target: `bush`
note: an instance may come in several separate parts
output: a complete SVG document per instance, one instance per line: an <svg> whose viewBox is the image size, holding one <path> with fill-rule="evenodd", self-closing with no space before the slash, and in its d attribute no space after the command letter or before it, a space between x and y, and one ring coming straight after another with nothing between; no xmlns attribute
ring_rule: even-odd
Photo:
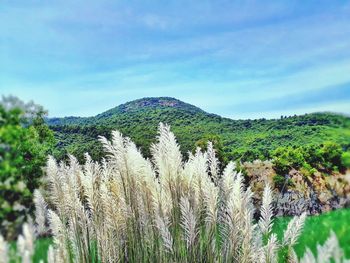
<svg viewBox="0 0 350 263"><path fill-rule="evenodd" d="M326 142L319 145L309 145L302 147L280 147L273 151L272 155L274 166L275 171L279 174L286 175L292 168L296 169L300 169L302 173L306 176L311 176L318 170L328 173L341 171L345 168L342 157L343 152L341 147L339 144L332 142ZM345 156L345 163L346 161L346 154Z"/></svg>
<svg viewBox="0 0 350 263"><path fill-rule="evenodd" d="M305 161L303 153L301 149L302 148L283 147L279 147L272 153L273 161L275 169L278 174L287 175L291 168L299 169L304 165Z"/></svg>
<svg viewBox="0 0 350 263"><path fill-rule="evenodd" d="M319 153L321 156L323 160L322 164L324 168L330 171L334 170L337 171L343 168L341 158L342 154L342 150L339 144L332 142L327 142L320 146L321 147L319 151Z"/></svg>

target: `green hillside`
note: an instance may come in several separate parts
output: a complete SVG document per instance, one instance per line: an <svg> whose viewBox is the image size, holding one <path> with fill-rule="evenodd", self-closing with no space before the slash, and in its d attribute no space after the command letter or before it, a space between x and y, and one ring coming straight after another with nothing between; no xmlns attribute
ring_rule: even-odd
<svg viewBox="0 0 350 263"><path fill-rule="evenodd" d="M177 137L184 153L193 150L194 144L200 145L209 139L215 141L217 146L220 150L223 159L227 160L232 159L251 160L256 159L267 159L271 157L271 152L281 146L294 146L319 145L327 141L338 143L345 150L350 149L350 117L329 113L319 113L307 114L299 116L283 117L279 119L233 120L208 113L196 107L173 98L164 97L160 98L145 98L126 103L93 117L83 118L77 117L53 118L46 120L58 139L58 157L62 158L66 153L70 153L82 160L84 152L89 152L93 158L98 159L102 157L101 146L96 140L98 135L110 137L110 131L116 129L129 136L142 150L144 154L148 154L149 146L154 140L159 122L168 123Z"/></svg>

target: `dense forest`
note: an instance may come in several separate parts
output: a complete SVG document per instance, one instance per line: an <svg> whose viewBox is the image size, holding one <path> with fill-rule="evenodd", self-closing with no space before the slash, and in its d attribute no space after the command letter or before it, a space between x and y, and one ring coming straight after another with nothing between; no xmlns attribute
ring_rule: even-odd
<svg viewBox="0 0 350 263"><path fill-rule="evenodd" d="M207 140L213 141L215 147L219 154L220 159L225 163L230 160L251 161L257 159L264 160L284 156L287 160L289 154L297 164L295 156L299 154L307 162L316 164L317 160L312 160L307 156L318 154L320 158L326 158L331 159L330 168L341 168L341 164L336 165L340 158L339 153L337 158L322 156L322 152L332 149L336 152L347 152L350 147L350 117L331 113L316 113L297 116L282 116L278 119L235 120L208 113L196 107L173 98L163 97L159 98L145 98L129 102L116 107L94 117L83 118L79 117L51 118L46 120L50 127L55 133L58 142L56 158L63 159L67 153L73 154L82 160L85 152L89 152L94 160L103 157L101 145L95 142L99 135L109 137L111 130L118 130L130 137L147 157L149 154L149 145L154 142L159 121L170 125L180 144L182 153L186 155L190 151L194 150L195 145L205 147ZM344 162L348 162L349 154L343 154ZM325 163L327 160L317 161Z"/></svg>

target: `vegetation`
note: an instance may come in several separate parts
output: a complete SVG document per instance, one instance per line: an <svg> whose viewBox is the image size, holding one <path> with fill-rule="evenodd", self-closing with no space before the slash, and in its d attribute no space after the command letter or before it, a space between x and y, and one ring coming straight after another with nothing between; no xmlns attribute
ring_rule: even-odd
<svg viewBox="0 0 350 263"><path fill-rule="evenodd" d="M312 175L315 171L319 170L324 172L329 173L333 171L342 171L348 167L347 161L347 153L342 151L342 148L337 143L331 142L326 142L317 146L317 147L313 145L309 146L293 147L279 147L272 152L272 156L276 172L279 174L284 175L288 173L292 168L299 169L303 170L305 175Z"/></svg>
<svg viewBox="0 0 350 263"><path fill-rule="evenodd" d="M325 175L335 172L343 172L350 167L350 121L348 117L327 113L288 117L277 120L231 120L207 113L193 106L171 98L147 98L127 103L92 118L81 118L45 119L56 135L58 152L53 150L55 140L52 132L44 121L45 111L33 103L26 104L13 97L3 98L0 108L0 230L7 240L13 239L23 224L23 230L16 244L8 245L0 234L0 262L23 262L38 261L47 257L48 262L148 262L156 259L160 262L191 262L195 261L216 262L236 261L241 262L315 262L321 257L325 263L331 256L336 263L342 256L340 247L344 247L345 256L350 257L350 252L346 246L348 229L346 225L349 215L346 210L307 219L305 232L297 243L305 216L277 219L273 225L272 214L273 195L269 185L265 187L260 210L255 212L250 187L246 188L244 172L235 172L242 162L257 159L272 159L276 173L273 179L275 186L281 191L294 183L287 175L292 168L300 170L305 177L312 177L317 171ZM41 185L42 169L47 159L47 154L52 154L59 160L67 160L69 164L62 163L58 164L54 158L50 158L46 169L48 185ZM159 121L170 123L183 148L178 146L168 126L160 125L158 139L155 127ZM35 225L22 223L33 213L33 197L36 204ZM108 133L115 128L131 135L136 144L118 132ZM49 187L43 196L39 191L33 190L42 186ZM98 134L102 135L102 145L95 142ZM34 244L35 237L40 237L36 243L36 250ZM53 239L45 237L53 234Z"/></svg>
<svg viewBox="0 0 350 263"><path fill-rule="evenodd" d="M17 241L17 250L23 262L28 262L34 254L34 236L43 232L47 215L55 245L48 248L48 262L147 262L156 260L158 262L278 262L299 262L294 247L304 225L305 214L291 219L280 241L273 231L273 195L270 186L266 186L263 195L259 220L255 220L251 188L244 189L242 174L235 171L235 164L230 162L221 174L218 170L219 165L212 144L208 143L206 152L197 149L194 155L190 154L188 161L184 162L174 135L170 132L169 127L160 124L158 141L151 147L152 163L143 157L134 144L118 132L113 132L111 143L104 137L99 138L109 156L103 163L93 162L87 154L85 165L80 165L71 155L69 165L59 164L52 158L48 160L47 170L49 186L48 209L40 192L36 191L36 227L34 231L28 223L24 225L22 234ZM342 256L336 235L331 235L321 249L323 259L340 261ZM310 249L306 251L300 262L315 262L316 258ZM0 257L6 259L8 246L0 236Z"/></svg>
<svg viewBox="0 0 350 263"><path fill-rule="evenodd" d="M25 220L27 220L27 216L33 209L33 203L32 199L34 189L38 188L40 183L40 179L43 174L42 167L46 164L47 157L55 143L52 131L48 127L44 122L43 117L44 112L40 109L34 111L33 104L25 105L25 107L19 108L20 103L13 98L4 98L0 105L0 208L0 232L8 238L14 238Z"/></svg>
<svg viewBox="0 0 350 263"><path fill-rule="evenodd" d="M99 134L109 138L111 131L117 129L130 136L145 156L150 157L149 147L154 141L157 126L159 122L168 123L172 128L182 147L180 152L184 155L193 150L194 141L202 147L206 142L211 137L215 147L219 152L219 159L226 164L230 160L252 161L256 159L272 159L277 148L284 147L288 149L306 147L309 151L318 149L327 142L335 143L343 152L350 148L350 118L340 115L328 113L318 113L299 116L283 117L273 120L260 119L256 120L233 120L207 113L193 106L172 98L146 98L124 104L94 117L84 118L73 117L48 119L47 122L54 131L58 142L57 146L60 152L57 159L63 159L67 153L75 155L80 161L84 161L84 153L89 152L94 160L100 160L103 155L102 147L94 142ZM335 165L331 164L324 168L331 169ZM311 159L306 163L314 163ZM303 158L308 158L306 154Z"/></svg>

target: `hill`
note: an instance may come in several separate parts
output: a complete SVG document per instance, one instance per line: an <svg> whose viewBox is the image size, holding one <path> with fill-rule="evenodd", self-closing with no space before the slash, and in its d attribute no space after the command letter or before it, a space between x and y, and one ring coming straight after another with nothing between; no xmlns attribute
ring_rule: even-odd
<svg viewBox="0 0 350 263"><path fill-rule="evenodd" d="M327 141L331 141L341 145L344 150L350 148L350 118L345 116L331 113L319 113L307 114L299 116L283 117L276 119L234 120L208 113L192 105L173 98L165 97L158 98L145 98L129 102L92 117L83 118L79 117L51 118L47 122L58 140L58 157L62 158L66 153L70 153L82 160L84 152L89 152L93 158L98 159L102 157L101 147L96 140L99 134L110 138L110 131L116 129L129 136L141 149L144 154L149 155L149 146L154 140L159 122L170 124L179 141L183 153L193 150L195 144L202 145L209 139L215 142L223 160L236 159L244 160L267 159L271 157L271 152L281 146L292 146L319 145Z"/></svg>

